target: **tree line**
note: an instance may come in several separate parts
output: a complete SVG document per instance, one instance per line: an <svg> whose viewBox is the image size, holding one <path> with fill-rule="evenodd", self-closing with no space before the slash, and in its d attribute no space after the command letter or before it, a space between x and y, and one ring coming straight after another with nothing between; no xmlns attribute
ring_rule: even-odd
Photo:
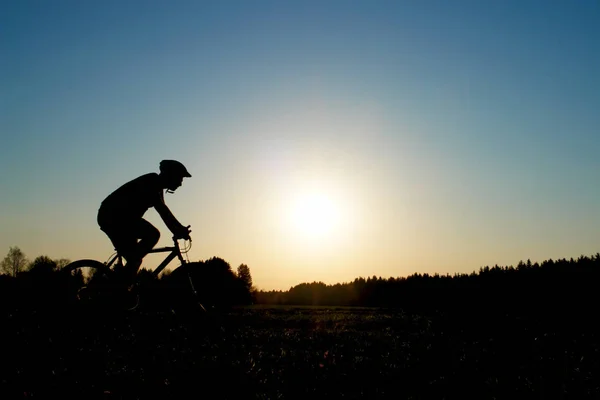
<svg viewBox="0 0 600 400"><path fill-rule="evenodd" d="M542 262L520 261L517 266L485 266L471 273L439 274L417 273L404 277L359 277L348 283L326 284L322 282L302 283L285 290L264 291L254 288L249 267L243 263L234 271L227 261L217 257L193 263L191 273L198 291L216 298L225 303L242 305L247 304L385 307L396 307L417 312L432 312L448 310L477 311L498 311L532 313L548 312L574 314L588 312L597 304L595 292L600 281L600 253L590 256L581 256L576 259L549 259ZM5 300L19 298L18 293L41 293L49 288L61 268L69 263L68 259L53 260L46 256L39 256L30 263L18 247L11 247L1 265L0 294ZM155 279L150 270L141 268L140 279L172 282L179 275L167 270ZM85 278L80 276L81 286Z"/></svg>
<svg viewBox="0 0 600 400"><path fill-rule="evenodd" d="M544 312L557 312L570 313L588 311L597 305L596 291L600 281L600 252L590 257L583 255L576 259L546 260L542 262L520 261L517 266L486 266L469 274L459 273L442 275L438 274L416 273L406 277L386 278L374 276L366 278L360 277L348 283L328 284L321 282L303 283L295 286L286 291L260 291L256 293L256 302L260 304L336 306L398 307L419 312L429 312L453 310L487 311L494 310L529 313Z"/></svg>

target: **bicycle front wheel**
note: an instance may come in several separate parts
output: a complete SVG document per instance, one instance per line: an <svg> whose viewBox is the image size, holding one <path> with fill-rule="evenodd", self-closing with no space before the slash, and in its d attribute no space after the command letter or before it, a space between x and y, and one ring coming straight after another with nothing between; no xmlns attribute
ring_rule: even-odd
<svg viewBox="0 0 600 400"><path fill-rule="evenodd" d="M163 280L169 300L176 310L181 311L195 311L200 310L204 312L212 309L212 304L209 298L205 297L204 281L197 279L194 272L202 268L202 264L198 263L185 263L176 268Z"/></svg>

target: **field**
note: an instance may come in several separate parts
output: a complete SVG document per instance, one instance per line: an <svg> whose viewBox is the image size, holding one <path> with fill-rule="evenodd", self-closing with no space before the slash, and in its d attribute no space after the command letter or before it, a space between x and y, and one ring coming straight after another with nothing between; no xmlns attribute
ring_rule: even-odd
<svg viewBox="0 0 600 400"><path fill-rule="evenodd" d="M253 306L210 317L151 312L112 312L92 310L6 312L2 326L1 398L79 398L134 399L157 398L265 399L308 398L482 399L596 399L600 398L600 351L598 331L590 321L519 318L505 315L485 316L464 314L420 316L393 310L361 308L283 307Z"/></svg>

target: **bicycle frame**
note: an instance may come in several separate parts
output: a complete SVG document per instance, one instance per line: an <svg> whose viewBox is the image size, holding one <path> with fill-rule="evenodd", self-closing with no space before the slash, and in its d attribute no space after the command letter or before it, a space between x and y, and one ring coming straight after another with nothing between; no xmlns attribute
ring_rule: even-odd
<svg viewBox="0 0 600 400"><path fill-rule="evenodd" d="M183 257L179 244L176 237L173 237L174 246L168 246L157 248L152 249L149 253L156 253L171 252L165 258L159 265L159 266L152 271L152 275L158 276L162 271L171 261L177 257L182 264L186 264L186 260ZM120 254L116 253L106 264L109 268L116 262L121 265L123 265L122 261L122 257Z"/></svg>

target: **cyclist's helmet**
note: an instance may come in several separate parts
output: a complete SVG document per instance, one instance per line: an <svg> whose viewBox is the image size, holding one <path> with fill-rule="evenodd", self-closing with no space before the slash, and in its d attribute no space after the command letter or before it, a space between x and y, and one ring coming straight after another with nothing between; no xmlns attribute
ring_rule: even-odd
<svg viewBox="0 0 600 400"><path fill-rule="evenodd" d="M183 164L175 160L162 160L160 163L160 172L166 175L169 175L181 177L191 177L191 175Z"/></svg>

